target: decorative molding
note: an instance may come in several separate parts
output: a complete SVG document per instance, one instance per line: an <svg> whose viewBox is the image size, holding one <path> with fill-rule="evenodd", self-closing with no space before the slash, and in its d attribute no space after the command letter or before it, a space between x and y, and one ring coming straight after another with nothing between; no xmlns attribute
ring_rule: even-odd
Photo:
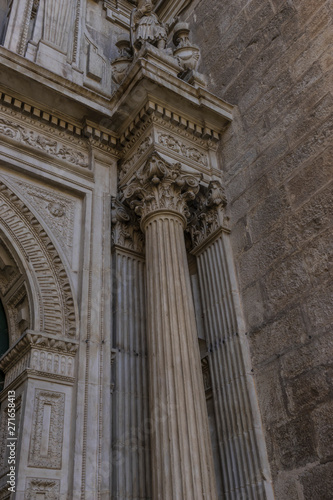
<svg viewBox="0 0 333 500"><path fill-rule="evenodd" d="M223 226L223 216L224 208L227 203L224 190L219 180L212 180L207 188L201 187L200 193L199 195L191 207L188 222L187 231L191 237L193 246L196 247L200 245L211 235L218 229Z"/></svg>
<svg viewBox="0 0 333 500"><path fill-rule="evenodd" d="M140 229L139 225L136 218L131 211L118 200L114 198L112 200L112 245L118 246L140 253L140 254L144 252L144 236Z"/></svg>
<svg viewBox="0 0 333 500"><path fill-rule="evenodd" d="M120 167L119 180L121 181L132 168L141 158L148 150L153 143L153 139L150 135L144 139L139 146L134 154Z"/></svg>
<svg viewBox="0 0 333 500"><path fill-rule="evenodd" d="M41 389L35 389L35 398L34 411L32 419L32 430L29 453L28 466L38 468L57 469L61 469L64 422L65 400L65 394ZM44 421L48 418L45 414L45 406L51 407L49 415L49 422Z"/></svg>
<svg viewBox="0 0 333 500"><path fill-rule="evenodd" d="M75 216L75 202L67 196L51 190L29 183L20 181L11 177L3 176L4 179L17 187L22 194L38 211L41 216L50 228L61 246L64 250L70 262L72 261L72 258Z"/></svg>
<svg viewBox="0 0 333 500"><path fill-rule="evenodd" d="M0 110L8 114L8 107L12 110L12 116L18 117L21 114L21 119L32 124L40 120L45 125L49 125L52 135L56 129L61 137L77 141L81 139L82 142L78 142L79 147L86 144L82 141L83 136L93 141L95 145L115 154L118 152L115 149L119 143L117 136L101 125L86 120L83 124L74 123L54 114L49 110L44 110L32 104L24 102L21 98L14 97L6 92L0 90L0 104L3 104ZM28 121L30 116L31 122Z"/></svg>
<svg viewBox="0 0 333 500"><path fill-rule="evenodd" d="M156 117L161 118L166 122L169 122L183 130L185 130L194 136L202 138L206 141L210 140L214 143L218 143L220 139L220 135L219 132L211 128L193 120L191 120L175 111L168 108L150 99L142 108L131 123L127 127L120 137L120 143L123 147L132 139L141 122L145 122L152 115Z"/></svg>
<svg viewBox="0 0 333 500"><path fill-rule="evenodd" d="M0 117L0 135L4 136L18 142L22 143L22 144L43 152L60 160L66 161L80 167L87 168L89 167L88 154L86 154L68 147L61 143L44 135L42 135L30 129L24 127L6 118Z"/></svg>
<svg viewBox="0 0 333 500"><path fill-rule="evenodd" d="M37 500L43 495L44 500L60 500L60 481L56 479L34 478L27 478L26 483L24 500Z"/></svg>
<svg viewBox="0 0 333 500"><path fill-rule="evenodd" d="M3 356L0 360L0 370L7 373L14 367L18 366L18 362L22 360L22 367L26 364L27 368L30 364L31 359L31 368L56 374L58 373L63 375L70 376L74 376L73 369L74 357L78 349L78 342L65 340L54 336L28 330L24 334L14 346L8 351ZM65 359L65 367L61 366L63 356ZM47 359L47 354L54 354L50 360ZM24 361L24 357L29 353L28 362ZM41 352L47 353L42 360ZM40 353L36 354L38 350Z"/></svg>
<svg viewBox="0 0 333 500"><path fill-rule="evenodd" d="M76 336L76 314L74 300L70 283L66 270L58 253L47 233L36 218L18 196L5 184L0 179L0 215L2 223L21 249L27 261L30 261L30 266L34 271L39 285L41 314L39 329L47 333L65 335L72 337Z"/></svg>
<svg viewBox="0 0 333 500"><path fill-rule="evenodd" d="M189 216L187 202L194 200L199 191L201 176L196 176L183 172L180 163L172 165L168 163L157 153L153 152L151 156L140 170L135 174L133 178L123 189L123 199L135 213L138 216L143 220L151 213L158 210L174 211L179 213L185 218Z"/></svg>

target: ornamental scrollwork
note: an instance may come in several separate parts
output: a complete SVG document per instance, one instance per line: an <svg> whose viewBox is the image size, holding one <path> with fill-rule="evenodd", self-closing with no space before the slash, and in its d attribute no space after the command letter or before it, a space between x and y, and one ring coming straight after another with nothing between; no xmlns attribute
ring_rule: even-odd
<svg viewBox="0 0 333 500"><path fill-rule="evenodd" d="M88 156L78 151L76 151L52 139L42 135L32 130L29 130L18 124L7 119L0 118L0 134L10 138L23 144L34 148L57 158L81 167L88 168Z"/></svg>
<svg viewBox="0 0 333 500"><path fill-rule="evenodd" d="M225 194L224 189L219 180L212 180L207 189L202 186L199 194L195 202L191 207L191 212L188 221L187 231L191 238L193 247L195 247L199 245L216 230L223 226L224 209L227 204L227 200Z"/></svg>
<svg viewBox="0 0 333 500"><path fill-rule="evenodd" d="M135 213L142 221L147 216L153 212L158 210L162 210L178 212L186 219L190 215L188 203L194 200L199 191L200 185L201 175L193 175L183 171L180 163L170 164L163 159L158 153L153 152L145 164L123 188L123 200Z"/></svg>
<svg viewBox="0 0 333 500"><path fill-rule="evenodd" d="M125 207L118 199L114 198L112 200L111 216L112 228L112 244L138 252L143 254L144 248L144 236L140 229L137 219L130 211L127 207Z"/></svg>

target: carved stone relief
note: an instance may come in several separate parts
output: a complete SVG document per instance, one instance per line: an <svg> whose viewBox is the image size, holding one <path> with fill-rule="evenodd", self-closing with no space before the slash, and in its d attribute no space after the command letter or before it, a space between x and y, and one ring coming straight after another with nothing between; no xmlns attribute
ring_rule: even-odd
<svg viewBox="0 0 333 500"><path fill-rule="evenodd" d="M42 468L57 469L61 469L64 421L65 399L65 394L46 390L35 389L35 400L33 417L32 422L32 431L30 443L28 466Z"/></svg>
<svg viewBox="0 0 333 500"><path fill-rule="evenodd" d="M181 170L181 164L177 163L172 165L163 160L155 151L140 170L135 174L133 178L123 189L123 198L133 211L142 219L143 219L153 211L162 209L175 211L182 214L186 219L189 215L188 208L188 202L194 199L199 191L201 176L196 176L186 173Z"/></svg>
<svg viewBox="0 0 333 500"><path fill-rule="evenodd" d="M5 385L8 385L27 369L29 373L36 372L41 376L49 377L73 383L75 358L78 347L77 343L70 342L59 339L43 334L27 331L19 341L0 362L0 369L6 373Z"/></svg>
<svg viewBox="0 0 333 500"><path fill-rule="evenodd" d="M43 494L43 500L60 500L60 481L55 479L35 478L27 478L26 483L25 493L24 500L39 500Z"/></svg>
<svg viewBox="0 0 333 500"><path fill-rule="evenodd" d="M87 169L89 165L88 160L88 155L79 151L73 149L50 137L43 135L25 127L7 118L0 117L0 135L4 136L20 143L23 145L34 148L34 150L38 150L43 152L60 160L62 160Z"/></svg>
<svg viewBox="0 0 333 500"><path fill-rule="evenodd" d="M223 226L224 207L226 206L227 202L223 188L219 180L210 181L208 188L201 187L200 193L196 200L191 207L190 214L188 218L188 225L187 230L191 237L194 248L200 244L215 231Z"/></svg>
<svg viewBox="0 0 333 500"><path fill-rule="evenodd" d="M36 218L16 195L0 179L0 215L1 223L5 228L7 233L18 246L34 271L38 284L40 296L40 310L44 312L39 319L40 323L38 329L47 333L68 335L72 337L76 335L76 315L73 294L67 273L55 247L44 229Z"/></svg>
<svg viewBox="0 0 333 500"><path fill-rule="evenodd" d="M158 142L165 147L170 150L190 160L197 162L208 168L209 162L207 154L202 153L199 149L188 145L178 139L174 135L163 133L158 133Z"/></svg>
<svg viewBox="0 0 333 500"><path fill-rule="evenodd" d="M112 203L112 244L135 251L142 254L144 250L144 236L140 229L137 219L133 215L119 200L113 198Z"/></svg>
<svg viewBox="0 0 333 500"><path fill-rule="evenodd" d="M148 150L150 146L151 146L153 142L153 138L151 136L147 136L142 142L134 154L120 167L119 180L121 181L125 176L138 161Z"/></svg>
<svg viewBox="0 0 333 500"><path fill-rule="evenodd" d="M62 194L27 183L3 176L7 180L15 185L22 193L25 198L32 203L32 206L37 209L40 214L50 228L65 252L71 264L72 259L75 216L75 202Z"/></svg>

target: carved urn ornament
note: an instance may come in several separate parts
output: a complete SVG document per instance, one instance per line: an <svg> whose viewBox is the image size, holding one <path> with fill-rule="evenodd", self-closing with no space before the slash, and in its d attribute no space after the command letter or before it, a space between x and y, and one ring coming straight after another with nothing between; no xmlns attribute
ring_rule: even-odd
<svg viewBox="0 0 333 500"><path fill-rule="evenodd" d="M145 41L146 42L150 43L160 49L165 49L167 38L167 31L164 25L159 20L157 16L153 11L154 4L153 0L137 0L137 8L134 9L131 15L131 42L134 49L139 50Z"/></svg>
<svg viewBox="0 0 333 500"><path fill-rule="evenodd" d="M191 43L189 39L189 35L190 31L188 23L178 23L175 27L174 32L173 41L176 47L173 53L174 57L178 58L179 65L185 70L196 70L199 62L200 54L200 49L195 45Z"/></svg>
<svg viewBox="0 0 333 500"><path fill-rule="evenodd" d="M122 34L118 36L116 44L119 53L119 57L111 63L112 69L112 79L116 84L120 84L122 80L123 80L130 65L133 60L132 54L132 50L130 44L130 37L126 34Z"/></svg>

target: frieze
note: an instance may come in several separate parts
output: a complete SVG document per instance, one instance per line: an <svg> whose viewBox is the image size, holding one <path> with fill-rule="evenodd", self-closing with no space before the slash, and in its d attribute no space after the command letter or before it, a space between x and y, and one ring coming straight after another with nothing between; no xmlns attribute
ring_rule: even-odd
<svg viewBox="0 0 333 500"><path fill-rule="evenodd" d="M209 161L208 160L208 156L199 151L198 149L187 145L172 135L163 133L158 133L158 140L159 144L189 160L194 161L208 168Z"/></svg>
<svg viewBox="0 0 333 500"><path fill-rule="evenodd" d="M135 174L131 181L124 186L122 194L123 199L136 215L142 220L151 213L157 210L170 210L178 212L185 218L189 216L188 202L194 200L199 191L201 178L201 175L193 175L183 172L180 163L170 164L163 159L157 152L153 152L142 168Z"/></svg>
<svg viewBox="0 0 333 500"><path fill-rule="evenodd" d="M35 398L34 411L32 421L32 433L30 443L28 466L40 468L61 469L62 459L63 432L64 426L65 398L65 394L41 389L35 389ZM46 406L51 409L47 417L45 410ZM45 430L45 426L49 436L44 436ZM49 422L43 422L48 418Z"/></svg>
<svg viewBox="0 0 333 500"><path fill-rule="evenodd" d="M22 360L22 368L30 366L30 359L32 368L36 370L47 371L51 373L69 376L74 376L74 357L78 349L78 343L73 341L68 341L54 336L28 330L14 346L1 358L0 365L0 369L7 373L14 367L15 371L19 360ZM26 362L23 358L28 354L28 359ZM52 353L51 357L47 356ZM31 351L33 354L31 357Z"/></svg>
<svg viewBox="0 0 333 500"><path fill-rule="evenodd" d="M24 145L32 147L58 159L66 161L80 167L88 168L89 164L88 159L88 155L70 148L59 142L46 136L40 134L30 129L30 130L8 119L0 117L0 135L7 137Z"/></svg>

